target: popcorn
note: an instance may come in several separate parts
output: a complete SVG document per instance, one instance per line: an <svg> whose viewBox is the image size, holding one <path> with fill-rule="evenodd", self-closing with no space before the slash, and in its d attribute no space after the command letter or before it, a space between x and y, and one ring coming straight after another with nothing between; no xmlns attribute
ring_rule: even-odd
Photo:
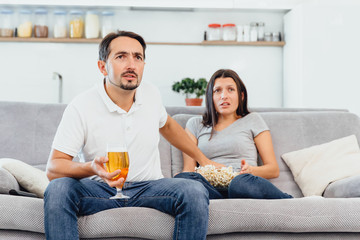
<svg viewBox="0 0 360 240"><path fill-rule="evenodd" d="M232 166L227 167L223 167L220 169L216 169L215 166L211 165L207 165L203 167L197 167L196 166L195 171L203 176L212 186L222 188L227 188L233 178L237 176L239 174L238 172L234 172Z"/></svg>

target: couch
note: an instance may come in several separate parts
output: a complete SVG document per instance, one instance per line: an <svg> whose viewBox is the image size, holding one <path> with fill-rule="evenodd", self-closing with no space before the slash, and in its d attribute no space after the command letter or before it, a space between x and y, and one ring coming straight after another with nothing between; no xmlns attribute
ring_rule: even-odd
<svg viewBox="0 0 360 240"><path fill-rule="evenodd" d="M270 180L280 189L294 196L294 199L272 200L238 199L210 200L208 239L360 239L360 198L340 198L304 197L287 166L281 158L282 154L353 134L360 140L360 120L358 116L342 109L297 109L275 108L255 108L250 110L259 112L271 130L276 157L280 168L280 177ZM45 169L53 137L65 107L63 104L46 104L11 102L0 102L0 158L11 158L20 160L39 169ZM157 210L146 208L117 208L78 218L81 239L171 239L173 230L174 218ZM1 188L4 183L0 182L0 239L44 239L43 202L41 198L15 195L23 190L20 185L18 191L9 193L9 189ZM171 177L182 168L181 152L169 144L165 139L161 138L159 146L164 177ZM200 114L205 110L201 107L167 107L168 113L183 126L191 116ZM0 179L13 176L4 169L0 169Z"/></svg>

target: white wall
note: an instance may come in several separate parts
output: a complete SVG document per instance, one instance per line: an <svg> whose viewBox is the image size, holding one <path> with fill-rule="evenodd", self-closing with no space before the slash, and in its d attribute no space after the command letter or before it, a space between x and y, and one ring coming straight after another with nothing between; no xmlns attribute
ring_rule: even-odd
<svg viewBox="0 0 360 240"><path fill-rule="evenodd" d="M283 51L281 47L235 46L184 46L148 45L144 76L143 80L152 82L159 87L165 105L172 106L185 105L184 96L171 91L172 83L186 77L204 77L209 79L212 73L221 68L231 68L238 72L247 86L249 93L249 104L253 107L280 107L282 103L282 57ZM57 82L52 79L52 72L59 72L64 77L64 102L68 103L75 96L103 78L97 68L98 44L29 43L22 43L0 42L0 100L43 102L57 102L58 97ZM216 11L207 10L191 12L165 12L118 10L116 20L119 28L134 31L144 36L146 41L169 42L202 42L203 32L206 28L207 24L212 22L244 24L253 21L264 21L268 31L281 31L283 12L241 11L228 10Z"/></svg>
<svg viewBox="0 0 360 240"><path fill-rule="evenodd" d="M358 56L360 55L360 47L359 43L360 35L360 29L359 25L360 19L360 4L353 1L316 1L296 8L285 16L285 36L288 43L284 49L284 87L285 91L284 100L284 105L288 107L319 107L346 108L360 116L360 96L359 92L360 86L360 77Z"/></svg>

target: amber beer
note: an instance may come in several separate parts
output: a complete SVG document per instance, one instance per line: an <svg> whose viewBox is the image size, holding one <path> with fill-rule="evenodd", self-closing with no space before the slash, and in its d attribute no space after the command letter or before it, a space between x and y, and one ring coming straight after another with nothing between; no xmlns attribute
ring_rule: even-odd
<svg viewBox="0 0 360 240"><path fill-rule="evenodd" d="M120 169L121 171L121 173L113 178L112 180L116 180L122 177L123 179L124 177L124 183L127 177L129 166L129 157L128 152L107 152L109 161L106 163L107 171L109 172L113 172L116 170Z"/></svg>

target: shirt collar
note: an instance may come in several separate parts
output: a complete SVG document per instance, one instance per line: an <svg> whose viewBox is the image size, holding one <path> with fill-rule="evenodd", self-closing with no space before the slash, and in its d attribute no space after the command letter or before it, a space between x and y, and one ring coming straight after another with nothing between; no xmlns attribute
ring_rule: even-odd
<svg viewBox="0 0 360 240"><path fill-rule="evenodd" d="M120 113L127 113L127 112L115 104L111 99L106 92L104 82L100 82L96 87L99 94L104 103L110 112L114 112L116 111ZM142 93L141 95L142 90L141 83L140 86L136 89L135 96L135 100L129 112L131 112L138 108L143 102Z"/></svg>

